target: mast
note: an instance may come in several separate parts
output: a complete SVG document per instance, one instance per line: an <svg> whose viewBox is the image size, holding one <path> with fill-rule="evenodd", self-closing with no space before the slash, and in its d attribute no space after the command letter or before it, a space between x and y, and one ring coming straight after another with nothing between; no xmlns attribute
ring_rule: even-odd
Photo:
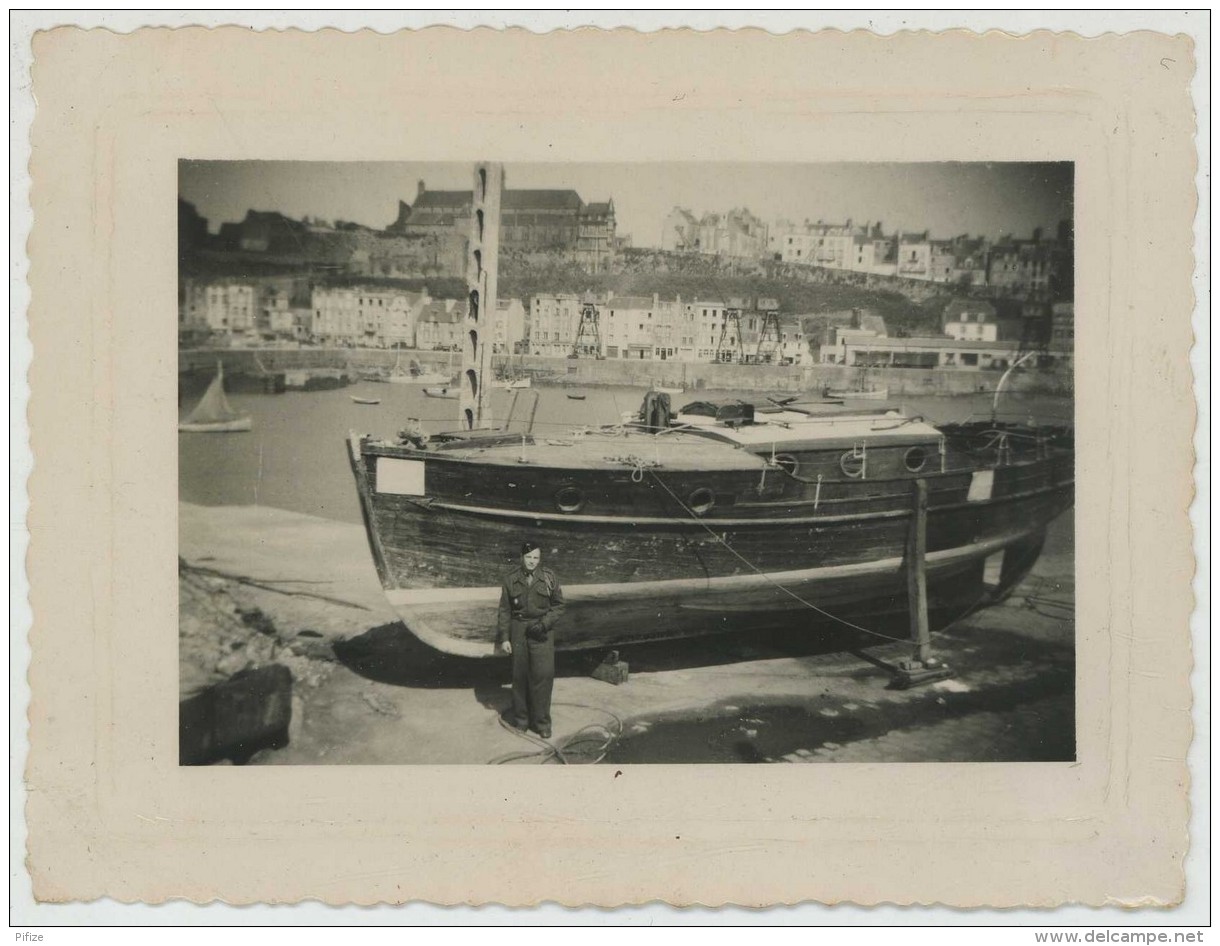
<svg viewBox="0 0 1220 946"><path fill-rule="evenodd" d="M496 314L501 201L504 177L503 165L480 161L474 166L471 224L467 263L468 310L463 341L463 356L459 387L459 423L467 430L489 427L492 421L491 396L493 329Z"/></svg>

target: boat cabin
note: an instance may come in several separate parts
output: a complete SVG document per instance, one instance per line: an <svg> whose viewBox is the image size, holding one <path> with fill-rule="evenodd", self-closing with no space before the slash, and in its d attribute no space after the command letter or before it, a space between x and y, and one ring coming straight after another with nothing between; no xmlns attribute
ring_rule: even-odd
<svg viewBox="0 0 1220 946"><path fill-rule="evenodd" d="M907 416L900 408L884 404L861 408L832 402L803 405L784 403L757 405L742 401L699 401L680 407L674 422L684 429L743 448L804 479L898 479L954 469L944 433L921 418Z"/></svg>

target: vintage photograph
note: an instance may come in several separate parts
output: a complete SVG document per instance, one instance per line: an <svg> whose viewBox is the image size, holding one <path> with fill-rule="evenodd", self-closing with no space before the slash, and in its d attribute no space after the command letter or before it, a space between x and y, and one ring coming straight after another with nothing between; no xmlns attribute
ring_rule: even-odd
<svg viewBox="0 0 1220 946"><path fill-rule="evenodd" d="M209 904L242 922L248 907L409 905L585 908L774 909L780 923L819 903L828 918L906 922L927 903L979 912L1002 924L1063 905L1086 925L1197 904L1205 817L1206 575L1190 516L1208 501L1191 474L1207 464L1193 400L1208 298L1194 271L1207 176L1192 85L1207 73L1193 34L1143 28L1089 36L1046 21L1011 29L870 13L848 29L562 28L291 29L280 12L265 28L41 29L31 40L28 203L28 369L28 513L28 631L15 631L13 717L29 748L12 760L26 834L14 840L35 905Z"/></svg>
<svg viewBox="0 0 1220 946"><path fill-rule="evenodd" d="M179 758L180 764L556 764L1074 761L1073 163L505 164L475 160L463 164L181 160L178 192Z"/></svg>

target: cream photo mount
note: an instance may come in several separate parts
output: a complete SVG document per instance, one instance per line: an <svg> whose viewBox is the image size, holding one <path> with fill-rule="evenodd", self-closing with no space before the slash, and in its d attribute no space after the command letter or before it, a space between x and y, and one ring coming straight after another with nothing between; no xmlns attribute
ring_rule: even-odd
<svg viewBox="0 0 1220 946"><path fill-rule="evenodd" d="M1086 39L1068 34L694 32L426 30L390 34L183 29L118 33L59 28L35 36L31 265L31 605L27 863L39 901L84 900L375 903L631 904L942 903L954 906L1175 905L1184 895L1190 710L1192 410L1190 367L1195 159L1191 40L1148 32ZM173 398L176 189L179 158L505 161L686 161L706 159L710 140L716 160L820 161L1069 160L1076 162L1077 428L1077 581L1077 763L1008 765L678 766L528 770L484 767L177 767L175 746L177 493ZM62 575L75 575L79 593L63 595Z"/></svg>

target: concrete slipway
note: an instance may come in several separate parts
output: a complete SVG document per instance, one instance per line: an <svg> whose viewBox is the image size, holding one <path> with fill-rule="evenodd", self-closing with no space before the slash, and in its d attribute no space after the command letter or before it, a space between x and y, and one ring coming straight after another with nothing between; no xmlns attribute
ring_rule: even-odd
<svg viewBox="0 0 1220 946"><path fill-rule="evenodd" d="M907 691L887 690L888 675L848 651L861 641L824 634L760 638L747 634L623 649L632 671L628 683L615 687L587 676L600 654L563 655L555 688L554 745L561 746L586 725L600 724L623 734L609 746L573 746L571 761L642 762L991 761L1072 759L1074 755L1073 549L1070 512L1053 524L1046 549L1030 577L1006 603L978 612L933 639L938 653L957 673L953 679ZM265 507L208 507L180 504L180 671L183 698L248 668L283 663L293 674L292 718L286 746L257 750L249 761L258 764L486 763L540 748L503 728L497 718L509 701L507 660L461 661L433 656L405 632L383 598L361 527ZM887 643L869 650L876 656L899 660L910 648Z"/></svg>

